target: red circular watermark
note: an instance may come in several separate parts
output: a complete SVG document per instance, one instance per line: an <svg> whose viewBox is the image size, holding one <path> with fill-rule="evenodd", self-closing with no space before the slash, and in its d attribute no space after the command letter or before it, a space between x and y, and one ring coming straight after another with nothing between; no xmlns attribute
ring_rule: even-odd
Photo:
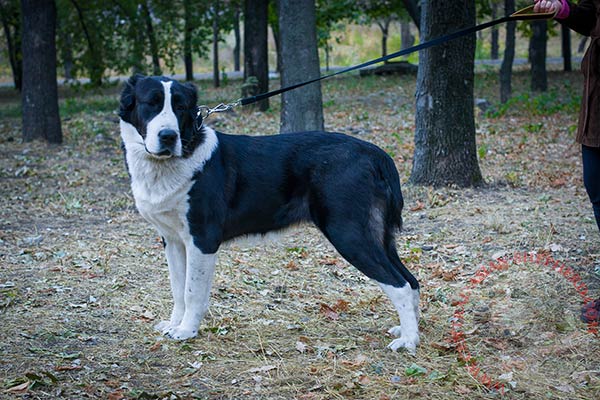
<svg viewBox="0 0 600 400"><path fill-rule="evenodd" d="M585 305L594 300L588 294L588 287L577 272L563 263L552 258L549 254L527 253L516 253L511 256L505 256L480 267L469 281L467 286L459 293L459 300L453 304L456 308L453 314L450 332L450 341L455 348L468 373L477 381L489 390L497 391L503 395L505 391L505 384L495 380L488 374L483 372L475 357L470 351L467 345L467 336L464 330L465 320L465 306L470 300L472 291L486 280L494 272L507 270L512 266L522 263L532 263L542 267L547 268L558 273L571 283ZM598 335L599 331L599 323L593 309L589 308L586 315L588 333Z"/></svg>

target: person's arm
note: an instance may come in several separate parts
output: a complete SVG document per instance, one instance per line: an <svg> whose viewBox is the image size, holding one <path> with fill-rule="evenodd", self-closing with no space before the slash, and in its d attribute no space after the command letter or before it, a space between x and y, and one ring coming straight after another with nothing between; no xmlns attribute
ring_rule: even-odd
<svg viewBox="0 0 600 400"><path fill-rule="evenodd" d="M583 35L590 36L591 32L594 28L597 22L596 10L593 0L580 0L578 4L575 4L570 1L562 0L562 1L568 9L568 13L562 18L557 18L559 21L575 31ZM563 14L560 11L559 14Z"/></svg>

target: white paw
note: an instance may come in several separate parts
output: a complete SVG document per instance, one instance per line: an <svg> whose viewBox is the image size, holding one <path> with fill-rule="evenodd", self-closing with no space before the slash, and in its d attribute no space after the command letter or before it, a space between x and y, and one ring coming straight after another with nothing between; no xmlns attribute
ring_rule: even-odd
<svg viewBox="0 0 600 400"><path fill-rule="evenodd" d="M389 334L396 337L400 337L402 333L401 330L401 326L399 325L397 326L395 326L389 329L388 332Z"/></svg>
<svg viewBox="0 0 600 400"><path fill-rule="evenodd" d="M185 340L197 336L197 329L188 328L181 326L171 328L166 332L166 336L171 338L175 340Z"/></svg>
<svg viewBox="0 0 600 400"><path fill-rule="evenodd" d="M388 346L392 351L396 351L401 348L405 349L412 355L416 355L416 347L419 343L419 339L418 336L414 338L404 337L400 337L392 341Z"/></svg>
<svg viewBox="0 0 600 400"><path fill-rule="evenodd" d="M166 334L169 330L171 327L170 321L162 321L157 324L154 327L155 330L162 333L162 334Z"/></svg>

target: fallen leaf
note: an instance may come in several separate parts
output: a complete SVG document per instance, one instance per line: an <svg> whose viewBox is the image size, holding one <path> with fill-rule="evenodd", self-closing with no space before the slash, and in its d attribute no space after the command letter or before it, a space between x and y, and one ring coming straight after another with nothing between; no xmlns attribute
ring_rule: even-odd
<svg viewBox="0 0 600 400"><path fill-rule="evenodd" d="M265 365L265 366L254 368L244 371L244 373L261 373L267 372L278 368L274 365Z"/></svg>
<svg viewBox="0 0 600 400"><path fill-rule="evenodd" d="M431 342L431 347L438 350L445 351L449 351L455 348L456 347L455 344L444 342L433 342L432 344Z"/></svg>
<svg viewBox="0 0 600 400"><path fill-rule="evenodd" d="M443 280L448 282L451 281L455 281L457 276L459 273L459 269L457 268L454 269L449 271L443 271L442 274L442 278Z"/></svg>
<svg viewBox="0 0 600 400"><path fill-rule="evenodd" d="M554 188L558 188L562 187L567 184L566 179L562 178L556 178L558 179L554 179L550 184L551 187Z"/></svg>
<svg viewBox="0 0 600 400"><path fill-rule="evenodd" d="M562 392L567 393L574 393L576 392L573 386L569 385L557 385L559 386L554 386L554 388Z"/></svg>
<svg viewBox="0 0 600 400"><path fill-rule="evenodd" d="M425 204L423 202L419 201L417 201L415 205L416 206L411 207L410 210L410 211L414 212L422 210L425 208Z"/></svg>
<svg viewBox="0 0 600 400"><path fill-rule="evenodd" d="M125 399L125 397L121 389L116 391L108 394L107 399L110 400L120 400Z"/></svg>
<svg viewBox="0 0 600 400"><path fill-rule="evenodd" d="M360 354L353 360L342 360L341 363L345 366L350 369L357 369L361 367L366 363L368 359L365 355Z"/></svg>
<svg viewBox="0 0 600 400"><path fill-rule="evenodd" d="M65 366L56 366L54 369L54 370L59 372L66 371L73 371L82 369L82 366L78 365L69 365Z"/></svg>
<svg viewBox="0 0 600 400"><path fill-rule="evenodd" d="M159 340L148 349L153 352L156 351L161 348L162 344Z"/></svg>
<svg viewBox="0 0 600 400"><path fill-rule="evenodd" d="M288 262L288 264L284 267L287 269L293 271L295 271L299 269L296 263L292 260Z"/></svg>
<svg viewBox="0 0 600 400"><path fill-rule="evenodd" d="M327 256L320 260L320 264L325 265L337 265L339 261L336 257L333 257Z"/></svg>
<svg viewBox="0 0 600 400"><path fill-rule="evenodd" d="M410 377L413 376L423 375L427 373L427 369L416 364L417 363L412 363L410 366L405 369L405 374Z"/></svg>
<svg viewBox="0 0 600 400"><path fill-rule="evenodd" d="M300 352L301 353L305 353L307 349L308 346L304 343L300 341L297 341L295 346L296 350Z"/></svg>
<svg viewBox="0 0 600 400"><path fill-rule="evenodd" d="M339 299L336 303L332 308L334 311L339 312L344 312L348 311L349 307L349 302L345 301L346 300Z"/></svg>
<svg viewBox="0 0 600 400"><path fill-rule="evenodd" d="M335 320L333 321L339 320L339 314L329 306L327 304L321 303L320 306L320 313L331 320Z"/></svg>
<svg viewBox="0 0 600 400"><path fill-rule="evenodd" d="M18 393L27 391L30 383L28 380L27 382L25 382L16 386L7 389L7 392L12 393Z"/></svg>
<svg viewBox="0 0 600 400"><path fill-rule="evenodd" d="M459 394L469 394L473 391L467 387L463 385L459 385L454 388L454 391Z"/></svg>

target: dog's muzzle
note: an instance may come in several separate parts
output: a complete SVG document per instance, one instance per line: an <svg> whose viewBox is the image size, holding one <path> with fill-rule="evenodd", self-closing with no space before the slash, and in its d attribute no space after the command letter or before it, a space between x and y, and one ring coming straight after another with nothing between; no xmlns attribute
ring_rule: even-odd
<svg viewBox="0 0 600 400"><path fill-rule="evenodd" d="M156 158L163 159L169 158L175 155L175 150L179 134L175 130L169 129L162 129L158 134L159 148L157 152L149 152L152 156Z"/></svg>

